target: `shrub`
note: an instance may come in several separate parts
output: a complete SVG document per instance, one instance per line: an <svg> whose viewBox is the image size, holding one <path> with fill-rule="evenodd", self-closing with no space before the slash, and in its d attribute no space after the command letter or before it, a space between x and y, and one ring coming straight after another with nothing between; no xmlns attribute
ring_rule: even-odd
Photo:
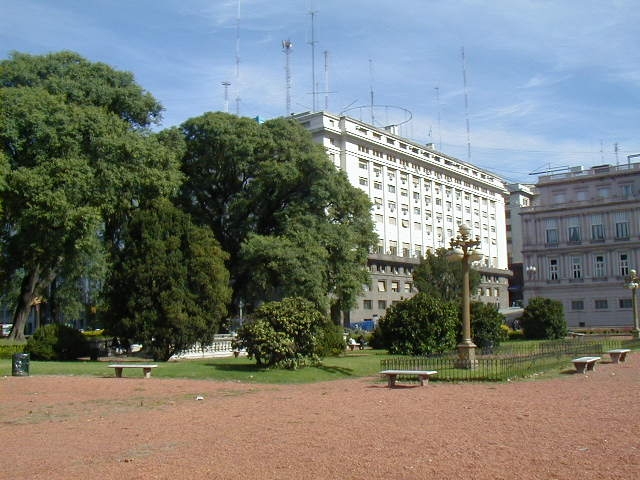
<svg viewBox="0 0 640 480"><path fill-rule="evenodd" d="M525 339L559 339L565 337L567 333L567 325L564 316L563 307L560 301L537 297L530 300L520 320Z"/></svg>
<svg viewBox="0 0 640 480"><path fill-rule="evenodd" d="M18 342L1 340L0 343L0 358L8 359L12 358L13 354L19 353L23 353L25 348L26 344L25 342Z"/></svg>
<svg viewBox="0 0 640 480"><path fill-rule="evenodd" d="M416 355L424 355L449 351L455 347L457 331L459 327L458 308L456 302L449 302L423 293L419 293L410 299L398 303L389 308L379 323L380 331L374 335L375 341L378 341L377 335L381 336L380 341L391 354Z"/></svg>
<svg viewBox="0 0 640 480"><path fill-rule="evenodd" d="M324 326L324 327L319 333L316 351L316 355L320 358L328 356L337 356L345 352L345 344L342 327L331 322L327 321Z"/></svg>
<svg viewBox="0 0 640 480"><path fill-rule="evenodd" d="M250 320L239 329L236 341L236 348L245 348L249 356L255 359L258 366L288 368L293 369L318 362L319 339L324 335L323 331L327 321L324 315L318 311L312 303L302 298L286 298L279 302L269 302L258 308Z"/></svg>
<svg viewBox="0 0 640 480"><path fill-rule="evenodd" d="M24 352L30 353L32 359L39 360L72 360L87 354L87 346L86 339L80 331L62 324L49 324L39 328L28 341Z"/></svg>
<svg viewBox="0 0 640 480"><path fill-rule="evenodd" d="M482 348L487 348L498 347L501 342L507 339L507 332L502 328L504 326L504 315L500 314L496 306L479 302L473 302L471 305L471 326L473 342L478 346Z"/></svg>

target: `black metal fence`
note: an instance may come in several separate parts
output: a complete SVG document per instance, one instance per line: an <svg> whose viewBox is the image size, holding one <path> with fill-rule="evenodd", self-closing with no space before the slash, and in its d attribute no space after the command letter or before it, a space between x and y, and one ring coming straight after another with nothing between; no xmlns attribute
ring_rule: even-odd
<svg viewBox="0 0 640 480"><path fill-rule="evenodd" d="M621 347L622 341L618 339L580 340L564 340L534 344L508 344L495 349L491 352L477 355L477 368L470 369L457 367L458 360L457 351L446 354L416 357L400 356L381 360L381 370L393 369L402 370L435 370L439 373L432 379L444 381L463 381L482 380L501 381L518 377L524 377L547 370L560 367L564 364L570 365L570 359L576 356L593 355L599 356L608 350ZM400 379L407 381L416 379L408 377Z"/></svg>

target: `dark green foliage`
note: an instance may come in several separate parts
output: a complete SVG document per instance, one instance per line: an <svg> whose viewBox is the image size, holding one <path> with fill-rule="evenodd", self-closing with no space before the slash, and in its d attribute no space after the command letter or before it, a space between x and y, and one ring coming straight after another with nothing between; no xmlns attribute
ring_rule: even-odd
<svg viewBox="0 0 640 480"><path fill-rule="evenodd" d="M507 330L503 329L504 319L504 315L500 314L497 307L493 305L480 302L471 302L471 329L473 342L480 348L487 349L498 347L501 342L507 340Z"/></svg>
<svg viewBox="0 0 640 480"><path fill-rule="evenodd" d="M95 238L117 241L122 221L138 206L155 197L174 194L182 177L178 169L179 137L175 134L154 134L147 128L160 117L161 105L136 84L131 73L117 71L104 64L89 62L71 51L38 56L16 53L0 64L0 167L4 171L3 180L0 244L2 250L0 288L20 280L20 292L16 299L12 338L21 339L27 318L36 298L50 296L49 288L56 278L59 296L49 298L59 312L69 297L59 288L63 278L72 281L81 276L91 276L92 263L86 257L99 260L103 246Z"/></svg>
<svg viewBox="0 0 640 480"><path fill-rule="evenodd" d="M48 361L53 360L73 360L88 354L87 342L83 334L79 331L63 324L49 324L39 328L28 340L25 348L25 352L30 353L31 359Z"/></svg>
<svg viewBox="0 0 640 480"><path fill-rule="evenodd" d="M462 271L462 261L451 261L448 255L448 249L440 248L434 253L428 251L425 257L421 259L420 263L415 269L413 274L414 284L419 291L429 295L441 298L447 301L460 301L462 293L463 272ZM480 282L480 274L472 268L470 271L470 292L475 292Z"/></svg>
<svg viewBox="0 0 640 480"><path fill-rule="evenodd" d="M116 255L113 270L105 289L109 307L103 318L110 333L142 343L156 360L167 360L173 354L198 342L205 344L211 341L227 312L226 307L231 297L228 272L223 264L227 256L222 250L209 229L193 225L188 215L175 208L168 200L160 199L151 203L149 207L136 212L123 235L123 245Z"/></svg>
<svg viewBox="0 0 640 480"><path fill-rule="evenodd" d="M560 339L565 337L567 333L567 327L562 304L560 301L539 297L531 299L525 308L522 316L520 322L525 339Z"/></svg>
<svg viewBox="0 0 640 480"><path fill-rule="evenodd" d="M456 334L459 327L458 310L456 302L448 302L436 297L432 297L424 293L419 293L412 298L396 304L389 308L379 323L380 333L383 345L388 349L390 354L417 355L425 355L450 351L456 346Z"/></svg>
<svg viewBox="0 0 640 480"><path fill-rule="evenodd" d="M302 298L286 298L281 301L271 302L262 305L254 313L249 321L242 325L238 332L236 344L237 348L245 348L250 357L255 358L258 366L267 367L296 368L317 363L320 339L324 334L327 319L312 303Z"/></svg>
<svg viewBox="0 0 640 480"><path fill-rule="evenodd" d="M187 148L182 167L187 179L182 190L182 205L199 222L210 227L230 256L229 265L237 303L242 301L249 310L262 302L297 296L304 296L321 309L347 310L353 306L358 295L369 277L365 268L368 251L376 241L370 214L370 202L363 192L351 186L344 172L338 171L328 158L322 146L314 143L309 133L295 121L288 119L274 119L261 125L254 121L222 113L208 113L189 120L182 125Z"/></svg>
<svg viewBox="0 0 640 480"><path fill-rule="evenodd" d="M336 356L344 353L345 347L344 332L343 328L327 320L323 328L320 332L318 338L318 343L316 351L318 357L323 358L329 356Z"/></svg>

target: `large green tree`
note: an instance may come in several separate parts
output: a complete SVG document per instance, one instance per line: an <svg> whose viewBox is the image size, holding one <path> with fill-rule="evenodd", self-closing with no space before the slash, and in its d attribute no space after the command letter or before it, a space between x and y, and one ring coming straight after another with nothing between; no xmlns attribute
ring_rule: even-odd
<svg viewBox="0 0 640 480"><path fill-rule="evenodd" d="M104 319L109 331L116 335L140 341L156 360L167 360L175 353L199 342L204 345L211 341L227 312L226 307L231 297L228 272L224 264L227 256L221 249L209 228L194 225L189 216L175 207L166 199L158 199L146 208L138 210L126 227L121 245L116 254L113 267L105 288L108 306Z"/></svg>
<svg viewBox="0 0 640 480"><path fill-rule="evenodd" d="M447 249L441 248L434 252L428 251L425 257L420 260L420 264L415 268L413 273L414 285L418 290L431 296L438 297L448 301L460 301L462 293L463 274L461 261L453 260L449 257ZM479 286L480 280L480 276L478 272L471 268L470 273L470 292L475 292Z"/></svg>
<svg viewBox="0 0 640 480"><path fill-rule="evenodd" d="M236 300L253 305L292 296L303 296L325 311L330 307L336 321L339 312L352 308L363 285L370 280L365 268L368 251L376 242L370 211L370 202L365 194L352 186L343 172L337 170L328 158L323 147L313 142L310 133L295 121L281 118L260 124L252 120L221 113L208 113L183 123L182 128L187 144L182 168L187 177L182 192L182 204L199 221L211 227L230 257L230 267Z"/></svg>
<svg viewBox="0 0 640 480"><path fill-rule="evenodd" d="M0 62L0 154L7 159L6 185L2 194L1 269L3 287L18 279L21 284L13 321L12 337L21 340L30 310L37 298L46 293L51 282L73 263L81 262L81 255L94 241L96 235L116 241L123 218L149 199L175 193L180 181L175 133L153 134L149 127L160 118L161 105L138 85L130 73L117 71L105 64L90 62L71 51L40 56L14 53L10 59Z"/></svg>

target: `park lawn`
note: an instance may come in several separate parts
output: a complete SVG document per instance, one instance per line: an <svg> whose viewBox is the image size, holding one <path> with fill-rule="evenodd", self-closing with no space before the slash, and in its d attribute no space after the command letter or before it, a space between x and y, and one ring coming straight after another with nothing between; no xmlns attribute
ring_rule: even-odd
<svg viewBox="0 0 640 480"><path fill-rule="evenodd" d="M258 368L253 360L243 357L238 358L230 357L164 362L143 361L145 363L153 363L159 366L153 370L152 376L160 378L181 378L258 383L289 384L298 383L306 383L373 376L379 372L381 360L390 356L384 351L380 350L364 350L366 351L349 352L339 357L326 357L321 365L294 370L273 369L269 370ZM64 375L110 377L114 376L114 369L107 366L112 363L118 363L118 359L114 358L107 361L75 361L63 362L30 360L29 375ZM12 372L11 359L0 359L0 375L10 376ZM141 372L134 370L124 372L124 376L141 376Z"/></svg>

